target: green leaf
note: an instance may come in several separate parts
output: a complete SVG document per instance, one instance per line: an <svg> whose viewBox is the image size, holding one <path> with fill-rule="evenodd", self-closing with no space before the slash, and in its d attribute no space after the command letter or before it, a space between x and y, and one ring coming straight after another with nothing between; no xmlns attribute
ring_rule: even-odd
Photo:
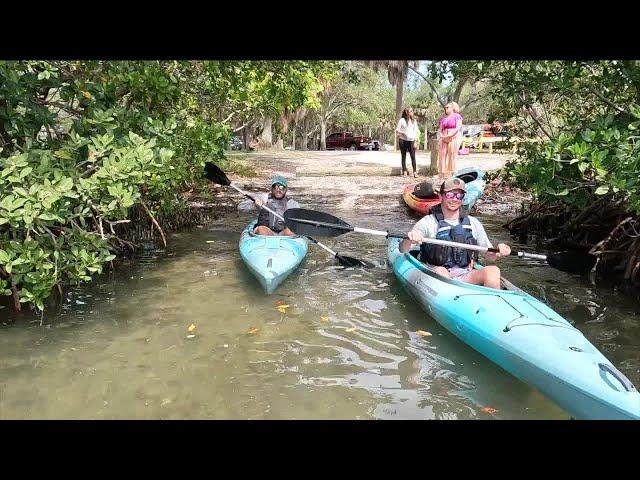
<svg viewBox="0 0 640 480"><path fill-rule="evenodd" d="M73 156L69 151L65 150L58 150L54 152L54 154L55 156L62 159L70 160L74 157Z"/></svg>
<svg viewBox="0 0 640 480"><path fill-rule="evenodd" d="M1 249L0 250L0 263L5 264L7 264L10 260L10 258L7 252Z"/></svg>
<svg viewBox="0 0 640 480"><path fill-rule="evenodd" d="M604 185L597 188L594 193L597 195L603 195L609 192L609 186L604 186Z"/></svg>
<svg viewBox="0 0 640 480"><path fill-rule="evenodd" d="M25 168L20 172L19 177L22 179L29 175L33 170L33 168L29 166Z"/></svg>
<svg viewBox="0 0 640 480"><path fill-rule="evenodd" d="M65 192L69 190L73 187L73 179L69 177L64 177L57 185L57 189L61 190Z"/></svg>
<svg viewBox="0 0 640 480"><path fill-rule="evenodd" d="M62 221L62 219L58 216L51 213L48 213L47 212L40 214L38 217L39 219L47 221L54 221L52 220Z"/></svg>

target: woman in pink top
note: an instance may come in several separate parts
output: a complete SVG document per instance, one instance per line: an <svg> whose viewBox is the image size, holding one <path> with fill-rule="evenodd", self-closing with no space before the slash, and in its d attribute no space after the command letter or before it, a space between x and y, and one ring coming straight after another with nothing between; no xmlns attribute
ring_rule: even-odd
<svg viewBox="0 0 640 480"><path fill-rule="evenodd" d="M446 177L450 176L455 170L455 165L462 135L462 122L463 118L459 113L459 105L455 102L449 102L445 107L445 115L439 120L439 136L440 142L438 162L438 171L439 175Z"/></svg>

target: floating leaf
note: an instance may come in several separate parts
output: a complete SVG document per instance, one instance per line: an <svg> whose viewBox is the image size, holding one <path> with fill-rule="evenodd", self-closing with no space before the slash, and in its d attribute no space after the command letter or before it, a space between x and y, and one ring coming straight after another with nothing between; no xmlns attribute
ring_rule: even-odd
<svg viewBox="0 0 640 480"><path fill-rule="evenodd" d="M421 330L416 331L416 334L422 336L431 336L433 335L429 332Z"/></svg>
<svg viewBox="0 0 640 480"><path fill-rule="evenodd" d="M187 337L187 339L191 339L195 337L195 335L193 334L189 334L191 335L187 335L186 339Z"/></svg>
<svg viewBox="0 0 640 480"><path fill-rule="evenodd" d="M352 332L356 330L356 327L352 327L351 328L347 328L346 327L345 332Z"/></svg>
<svg viewBox="0 0 640 480"><path fill-rule="evenodd" d="M211 243L215 243L215 241L213 240L207 240L206 243L210 244Z"/></svg>
<svg viewBox="0 0 640 480"><path fill-rule="evenodd" d="M328 322L329 321L329 317L325 316L321 316L320 319L320 320L324 322Z"/></svg>
<svg viewBox="0 0 640 480"><path fill-rule="evenodd" d="M494 408L490 407L482 407L480 411L484 413L491 414L498 412L498 410Z"/></svg>
<svg viewBox="0 0 640 480"><path fill-rule="evenodd" d="M196 326L193 324L192 324L188 327L188 331L191 332L194 330L195 330Z"/></svg>
<svg viewBox="0 0 640 480"><path fill-rule="evenodd" d="M250 327L250 328L247 333L250 334L254 334L258 332L259 330L258 328L254 327Z"/></svg>
<svg viewBox="0 0 640 480"><path fill-rule="evenodd" d="M276 308L279 312L284 313L286 313L286 309L290 307L290 305L285 304L281 304L276 307Z"/></svg>

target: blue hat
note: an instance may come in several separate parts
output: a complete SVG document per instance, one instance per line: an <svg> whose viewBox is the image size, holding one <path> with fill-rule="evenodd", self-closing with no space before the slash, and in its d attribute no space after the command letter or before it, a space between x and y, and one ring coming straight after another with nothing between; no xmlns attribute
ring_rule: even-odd
<svg viewBox="0 0 640 480"><path fill-rule="evenodd" d="M279 175L277 175L272 178L271 185L272 186L275 184L280 184L286 187L288 187L287 179L283 176Z"/></svg>

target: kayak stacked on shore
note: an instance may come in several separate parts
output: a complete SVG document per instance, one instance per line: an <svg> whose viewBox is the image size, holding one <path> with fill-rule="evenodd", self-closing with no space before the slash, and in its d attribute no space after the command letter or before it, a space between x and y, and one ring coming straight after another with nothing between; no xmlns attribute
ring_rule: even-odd
<svg viewBox="0 0 640 480"><path fill-rule="evenodd" d="M485 186L485 172L477 167L466 167L456 171L454 175L455 177L459 178L465 182L466 193L463 202L463 207L467 207L468 211L471 211L477 201L483 193Z"/></svg>
<svg viewBox="0 0 640 480"><path fill-rule="evenodd" d="M434 206L439 204L440 200L438 195L439 185L428 182L423 182L416 184L408 184L403 190L403 199L408 206L415 211L423 215L427 215ZM485 173L477 167L467 167L456 171L454 176L465 181L466 193L463 203L463 207L466 207L470 211L484 191L485 183L484 179Z"/></svg>
<svg viewBox="0 0 640 480"><path fill-rule="evenodd" d="M503 289L497 290L445 278L435 273L415 257L417 250L405 253L399 251L399 238L388 240L387 257L395 275L410 294L430 316L461 340L521 380L539 390L577 419L640 419L640 394L629 380L569 322L545 304L518 288L503 278Z"/></svg>
<svg viewBox="0 0 640 480"><path fill-rule="evenodd" d="M267 294L271 294L299 265L307 254L308 248L308 238L297 236L283 236L279 235L267 236L253 233L256 223L255 219L243 230L239 242L240 255L244 263L258 280Z"/></svg>

